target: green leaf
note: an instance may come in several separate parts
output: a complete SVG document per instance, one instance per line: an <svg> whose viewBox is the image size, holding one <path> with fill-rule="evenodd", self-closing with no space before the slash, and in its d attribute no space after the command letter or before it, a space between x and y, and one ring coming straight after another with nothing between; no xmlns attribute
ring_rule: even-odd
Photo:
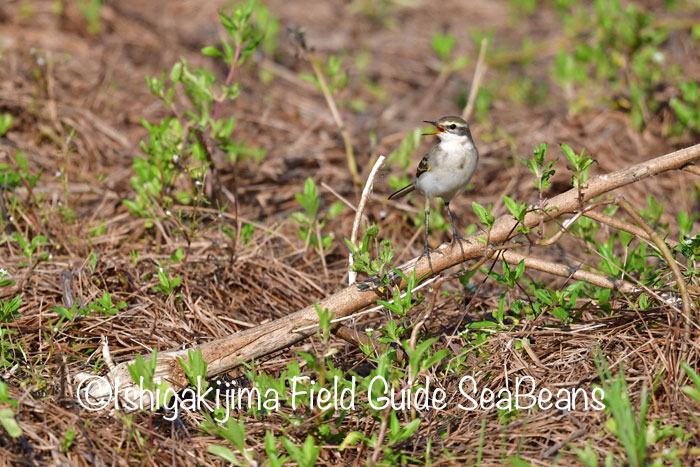
<svg viewBox="0 0 700 467"><path fill-rule="evenodd" d="M336 217L341 213L345 206L343 202L338 201L334 203L330 206L328 210L327 219L332 219Z"/></svg>
<svg viewBox="0 0 700 467"><path fill-rule="evenodd" d="M0 425L2 425L10 436L14 438L20 437L22 435L22 431L15 419L15 415L13 410L9 408L2 408L0 411Z"/></svg>
<svg viewBox="0 0 700 467"><path fill-rule="evenodd" d="M700 390L700 375L699 375L688 365L684 362L681 362L680 365L692 381L698 390Z"/></svg>
<svg viewBox="0 0 700 467"><path fill-rule="evenodd" d="M310 177L305 182L303 194L296 194L295 197L302 206L312 220L316 220L318 211L319 201L317 189L315 182Z"/></svg>
<svg viewBox="0 0 700 467"><path fill-rule="evenodd" d="M223 58L224 56L223 54L217 47L213 46L207 46L203 48L202 47L201 53L206 56L217 58Z"/></svg>
<svg viewBox="0 0 700 467"><path fill-rule="evenodd" d="M450 34L435 34L432 39L432 47L434 52L439 56L442 61L448 60L456 43L456 39L454 35Z"/></svg>
<svg viewBox="0 0 700 467"><path fill-rule="evenodd" d="M12 125L13 121L13 117L8 113L2 113L4 114L0 114L0 136L2 136L7 133Z"/></svg>
<svg viewBox="0 0 700 467"><path fill-rule="evenodd" d="M179 81L182 74L182 68L183 66L181 62L176 62L173 66L170 73L170 80L173 82L177 82Z"/></svg>
<svg viewBox="0 0 700 467"><path fill-rule="evenodd" d="M359 431L353 431L348 433L345 438L341 443L338 449L342 452L347 446L354 446L357 442L357 441L361 440L366 442L367 438Z"/></svg>
<svg viewBox="0 0 700 467"><path fill-rule="evenodd" d="M506 195L503 195L503 200L510 212L516 220L523 221L523 216L522 207L517 202Z"/></svg>
<svg viewBox="0 0 700 467"><path fill-rule="evenodd" d="M562 142L561 147L565 155L574 168L577 168L578 164L579 157L578 156L567 144L563 143Z"/></svg>
<svg viewBox="0 0 700 467"><path fill-rule="evenodd" d="M219 445L211 445L211 444L207 446L208 452L215 455L228 462L234 464L239 464L240 462L238 458L235 455L232 450L227 447Z"/></svg>

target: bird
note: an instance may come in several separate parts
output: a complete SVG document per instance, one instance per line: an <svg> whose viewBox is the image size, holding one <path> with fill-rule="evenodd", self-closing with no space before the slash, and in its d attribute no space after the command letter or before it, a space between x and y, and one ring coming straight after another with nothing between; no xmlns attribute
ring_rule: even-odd
<svg viewBox="0 0 700 467"><path fill-rule="evenodd" d="M436 121L423 121L434 126L435 130L425 133L425 135L435 135L441 140L425 154L418 165L415 180L408 185L396 191L389 196L389 200L397 199L417 189L425 195L425 238L424 251L421 257L427 254L431 271L430 249L428 244L430 204L432 199L438 197L443 198L452 228L452 245L462 238L456 228L450 208L450 201L466 187L476 170L479 157L478 151L474 143L468 123L462 118L455 116L445 116ZM464 251L460 241L460 247L464 257Z"/></svg>

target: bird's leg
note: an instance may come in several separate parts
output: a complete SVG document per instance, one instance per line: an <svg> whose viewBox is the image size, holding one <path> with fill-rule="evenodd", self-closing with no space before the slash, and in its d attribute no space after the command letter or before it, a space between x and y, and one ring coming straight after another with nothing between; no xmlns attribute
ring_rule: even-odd
<svg viewBox="0 0 700 467"><path fill-rule="evenodd" d="M425 237L424 250L423 254L419 258L419 259L423 256L427 255L430 269L432 273L433 270L430 253L429 240L428 242L429 232L429 220L430 204L430 200L426 195L425 208Z"/></svg>
<svg viewBox="0 0 700 467"><path fill-rule="evenodd" d="M464 261L465 257L462 242L462 236L459 234L454 222L452 214L449 205L449 200L445 204L448 215L452 228L452 246L454 247L455 243L458 242L460 247L463 259Z"/></svg>

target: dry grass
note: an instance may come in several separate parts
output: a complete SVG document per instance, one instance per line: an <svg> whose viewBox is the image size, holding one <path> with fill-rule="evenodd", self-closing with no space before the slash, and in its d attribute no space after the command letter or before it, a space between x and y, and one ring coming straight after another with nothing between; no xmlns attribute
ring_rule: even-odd
<svg viewBox="0 0 700 467"><path fill-rule="evenodd" d="M347 249L341 240L351 234L354 212L347 208L323 229L337 237L326 256L327 278L317 253L305 249L287 218L299 206L294 198L309 175L356 203L342 140L321 94L296 76L309 67L280 35L280 59L264 58L241 72L242 96L223 112L237 117L236 137L269 151L262 165L249 162L220 171L221 181L239 196L239 214L202 211L198 233L188 244L175 219L164 219L153 229L129 214L122 201L133 197L131 164L146 133L139 119L155 121L168 113L148 93L143 76L159 74L181 56L198 65L210 65L197 52L217 40L217 10L225 2L107 2L102 11L102 32L94 37L72 2L60 18L51 12L50 0L9 0L0 5L0 111L14 116L13 129L0 140L0 162L9 164L16 149L22 149L33 173L43 173L35 189L18 188L21 215L9 220L3 210L0 261L16 284L0 288L0 300L23 294L19 315L7 324L13 342L24 350L12 353L16 363L0 375L19 404L16 415L24 436L13 440L0 428L0 458L6 464L111 465L211 464L217 461L206 446L222 442L199 432L200 414L185 413L173 423L144 413L125 415L85 411L76 403L71 375L105 369L100 338L105 337L115 363L152 349L182 349L283 317L343 288L347 282ZM453 99L468 87L474 68L449 76L441 89L431 91L440 67L429 46L432 33L446 28L457 36L458 52L477 58L465 24L496 28L497 44L517 44L525 37L554 38L556 15L546 10L523 22L509 20L508 2L489 2L484 7L456 1L441 3L452 15L424 6L395 13L399 26L391 30L364 16L350 15L344 2L286 2L271 0L267 3L285 24L303 25L317 55L367 50L372 57L365 73L388 92L385 102L373 97L355 76L340 99L362 98L369 102L366 113L344 111L362 178L368 175L374 155L392 152L406 132L425 120L460 112ZM683 426L693 435L684 446L697 447L697 406L679 391L678 361L697 367L699 353L697 325L686 336L678 313L666 305L637 311L634 298L618 294L606 314L595 308L582 309L580 321L567 327L551 317L521 323L509 332L498 332L466 357L480 386L501 388L518 376L530 375L544 388L590 387L599 380L591 352L599 344L612 368L623 363L633 407L638 407L643 383L650 387L664 370L651 397L650 419ZM530 204L538 199L526 168L512 157L511 140L522 157L541 141L584 148L596 158L593 173L610 172L693 143L688 139L669 140L662 132L670 111L660 109L642 134L635 132L622 112L607 110L569 116L562 96L553 84L548 100L527 106L496 99L485 122L471 125L483 158L472 189L451 204L462 226L477 222L470 203L494 204L495 216L508 212L500 200L503 193ZM605 412L524 411L507 421L495 411L466 413L453 409L426 413L418 431L397 448L421 459L430 440L435 464L474 463L482 432L484 465L494 465L515 454L537 465L572 464L576 457L566 443L583 448L589 439L600 457L619 448L616 438L605 430ZM459 337L459 325L497 309L500 286L477 273L478 293L467 294L456 280L441 285L451 296L438 295L425 335L439 338L438 346L457 352L469 342ZM696 175L676 171L619 190L638 209L645 208L647 195L666 203L665 222L676 239L675 217L679 211L699 212ZM419 206L388 203L387 169L378 178L365 212L408 260L423 249L410 224ZM299 445L317 427L318 413L284 410L263 418L245 416L248 445L262 462L265 430L282 431ZM54 308L75 300L87 305L106 291L129 306L114 316L94 313L57 326ZM596 262L583 241L568 235L550 248L533 250L551 261L574 266ZM28 268L16 242L9 240L13 232L47 236L51 259ZM184 278L178 298L154 291L157 270L179 247L187 251L187 260L169 265L170 274ZM354 345L333 337L334 365L366 375L372 365ZM338 452L337 445L322 445L320 464L362 464L374 454L363 447ZM256 370L278 376L299 350L320 346L312 339L256 362ZM698 51L679 38L680 47L669 51L670 60L688 62L688 76L698 76ZM251 242L234 247L220 228L238 222L256 226ZM379 432L379 422L360 410L343 421L343 431ZM381 327L388 312L376 312L349 322L351 328ZM431 378L451 395L458 396L458 376L433 374ZM548 196L569 188L570 175L561 163ZM519 65L490 67L485 81L504 79ZM553 289L569 284L566 279L526 272ZM76 433L75 445L64 453L60 445L69 428ZM322 211L338 198L320 187ZM269 85L258 79L261 68L277 75ZM244 381L244 372L237 368L222 379ZM409 316L416 323L425 312L428 300ZM528 351L515 350L516 339L529 338ZM304 419L297 427L287 427L288 415ZM546 51L536 59L548 64L554 51ZM697 303L699 285L690 283L691 295ZM673 443L672 439L654 445L654 453ZM148 438L143 446L135 441L136 431ZM485 143L479 137L486 133L500 136ZM602 238L614 230L604 226L598 234ZM15 195L2 192L3 206ZM375 144L366 136L375 130Z"/></svg>

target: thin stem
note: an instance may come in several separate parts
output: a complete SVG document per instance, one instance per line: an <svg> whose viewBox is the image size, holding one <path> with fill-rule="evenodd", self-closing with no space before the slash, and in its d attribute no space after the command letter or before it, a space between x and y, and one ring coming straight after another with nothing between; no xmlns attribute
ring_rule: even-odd
<svg viewBox="0 0 700 467"><path fill-rule="evenodd" d="M472 114L479 88L482 80L488 68L485 59L486 52L488 45L488 38L483 38L480 45L480 49L477 63L475 69L469 96L461 117L465 120L469 120Z"/></svg>
<svg viewBox="0 0 700 467"><path fill-rule="evenodd" d="M668 247L661 237L641 217L627 201L620 195L617 200L617 204L626 211L629 216L646 232L648 236L656 245L669 266L676 280L677 286L683 301L682 306L683 313L687 319L691 320L691 309L692 303L689 297L685 281L676 261Z"/></svg>
<svg viewBox="0 0 700 467"><path fill-rule="evenodd" d="M317 236L319 255L320 255L324 272L324 276L327 281L328 277L328 271L323 248L322 236L321 235L319 223L317 219L315 221L316 238Z"/></svg>
<svg viewBox="0 0 700 467"><path fill-rule="evenodd" d="M233 60L230 66L229 71L224 84L226 87L230 86L233 80L237 66L240 56L242 45L241 36L240 38L240 31L236 41L236 46ZM214 112L212 116L212 120L214 121L218 119L220 112L222 103L225 98L225 93L220 99L216 99L216 103Z"/></svg>
<svg viewBox="0 0 700 467"><path fill-rule="evenodd" d="M310 64L318 80L322 92L333 118L341 133L344 143L347 161L349 170L353 178L353 182L357 187L361 184L352 145L350 135L338 110L334 99L329 89L328 85L322 72L311 52L305 51L306 57Z"/></svg>

